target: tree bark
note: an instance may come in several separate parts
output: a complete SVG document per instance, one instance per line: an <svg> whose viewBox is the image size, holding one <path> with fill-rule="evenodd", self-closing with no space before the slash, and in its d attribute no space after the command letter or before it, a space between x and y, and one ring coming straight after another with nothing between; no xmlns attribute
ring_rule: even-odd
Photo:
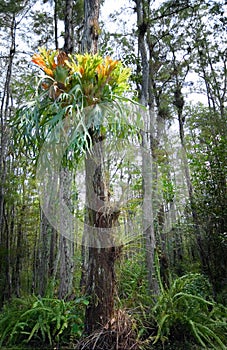
<svg viewBox="0 0 227 350"><path fill-rule="evenodd" d="M56 51L58 48L58 0L54 0L54 32L55 46Z"/></svg>
<svg viewBox="0 0 227 350"><path fill-rule="evenodd" d="M73 231L71 223L65 222L64 216L60 214L61 216L61 223L59 240L59 244L60 278L60 282L58 294L59 299L63 299L69 297L72 292L73 283L74 263L74 240ZM65 17L65 29L64 46L64 50L67 54L73 52L74 46L74 38L73 15L73 0L66 0ZM62 167L60 170L60 200L62 204L64 201L69 208L71 204L70 199L71 195L72 179L70 172L67 167Z"/></svg>
<svg viewBox="0 0 227 350"><path fill-rule="evenodd" d="M120 253L120 248L115 245L115 232L114 228L118 223L118 217L120 213L117 207L112 206L109 200L109 195L104 173L103 168L103 163L104 158L103 149L103 145L99 142L94 146L92 155L87 157L86 164L86 180L87 192L86 196L87 200L86 204L87 210L86 242L89 247L88 268L87 275L86 294L90 296L90 303L86 310L85 331L89 334L100 327L107 325L113 315L114 307L114 299L116 286L115 275L115 262ZM97 137L93 136L93 141L98 142Z"/></svg>
<svg viewBox="0 0 227 350"><path fill-rule="evenodd" d="M65 26L64 47L64 51L67 53L72 53L74 48L74 37L73 18L73 0L66 0L65 15L65 20L64 18Z"/></svg>
<svg viewBox="0 0 227 350"><path fill-rule="evenodd" d="M90 334L97 329L106 326L111 319L114 309L114 299L116 283L114 266L120 250L115 246L114 237L114 226L117 225L117 221L119 214L119 210L111 207L109 196L108 185L105 179L103 166L104 162L104 157L103 144L104 136L90 130L93 146L92 153L87 155L85 162L86 178L86 222L84 235L85 235L84 243L88 246L88 262L85 281L86 281L85 293L90 296L90 302L86 310L85 321L85 333ZM82 41L82 52L87 53L96 54L98 49L99 23L98 25L100 0L85 0L84 6L85 14L85 18L84 31Z"/></svg>
<svg viewBox="0 0 227 350"><path fill-rule="evenodd" d="M84 3L84 29L82 39L82 46L81 48L83 53L87 53L86 52L94 54L98 52L98 44L99 30L100 32L99 25L99 18L100 0L85 0Z"/></svg>
<svg viewBox="0 0 227 350"><path fill-rule="evenodd" d="M153 220L153 204L152 200L153 174L153 168L151 151L152 135L152 125L154 110L154 105L152 101L152 97L149 92L149 61L147 55L147 49L145 37L148 27L148 18L149 0L146 7L143 1L138 0L136 1L137 17L137 24L139 32L138 35L138 48L142 63L142 81L140 101L145 106L149 106L149 113L144 113L144 129L142 133L142 146L143 150L142 155L142 171L144 194L143 217L146 253L146 261L148 273L148 281L149 289L152 293L157 295L159 291L155 270L155 265L154 260L156 248L156 241Z"/></svg>
<svg viewBox="0 0 227 350"><path fill-rule="evenodd" d="M72 292L73 281L74 263L74 241L73 228L70 222L65 222L63 215L62 216L60 212L61 217L60 238L60 242L59 246L60 252L60 279L59 294L59 298L62 299L69 297ZM72 182L72 177L69 172L67 168L62 168L60 175L60 201L65 202L68 207L70 207L71 188Z"/></svg>
<svg viewBox="0 0 227 350"><path fill-rule="evenodd" d="M37 263L38 267L37 279L36 283L38 294L43 297L46 293L48 284L49 272L50 244L50 240L52 228L49 223L42 209L40 209L40 235L38 251L37 256L38 261Z"/></svg>
<svg viewBox="0 0 227 350"><path fill-rule="evenodd" d="M16 252L15 265L13 269L12 283L14 292L17 298L21 297L20 296L20 276L22 264L22 256L23 258L22 251L23 231L23 218L26 207L24 203L24 199L23 197L23 201L20 214L18 228L17 233Z"/></svg>
<svg viewBox="0 0 227 350"><path fill-rule="evenodd" d="M15 53L16 27L16 21L15 14L13 14L11 19L10 28L10 37L11 41L10 46L8 60L8 64L4 86L0 109L0 179L0 248L1 252L0 257L0 278L1 282L0 287L0 308L4 301L10 299L12 290L11 281L11 271L10 266L11 260L10 253L10 246L11 238L9 224L9 220L6 205L6 187L7 165L7 151L9 144L9 136L8 123L11 111L10 106L10 88L13 64Z"/></svg>

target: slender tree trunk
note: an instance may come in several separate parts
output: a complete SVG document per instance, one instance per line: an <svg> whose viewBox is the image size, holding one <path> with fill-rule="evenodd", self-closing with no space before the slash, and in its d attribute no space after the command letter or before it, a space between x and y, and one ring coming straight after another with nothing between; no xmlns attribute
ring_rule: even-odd
<svg viewBox="0 0 227 350"><path fill-rule="evenodd" d="M40 237L38 251L38 265L37 281L36 285L38 286L38 293L40 296L44 296L47 290L49 273L49 268L50 246L50 239L52 228L49 223L42 209L40 209L41 213L40 214Z"/></svg>
<svg viewBox="0 0 227 350"><path fill-rule="evenodd" d="M39 237L36 244L36 249L34 253L33 276L33 290L41 296L45 296L46 293L49 286L50 280L54 278L54 274L53 274L55 266L55 261L57 253L56 251L58 247L56 246L57 236L57 232L55 228L50 224L45 214L45 210L40 207L40 222ZM49 179L49 184L54 184L56 180L54 177L53 179ZM49 202L47 207L51 206L51 201L49 197ZM50 198L52 193L49 193Z"/></svg>
<svg viewBox="0 0 227 350"><path fill-rule="evenodd" d="M71 223L65 222L63 215L61 215L61 224L59 242L60 281L59 290L58 295L60 299L69 298L72 293L73 285L74 261L74 242L73 229ZM64 46L64 50L67 54L73 52L74 46L74 38L73 15L73 0L66 0L65 15L65 29ZM72 175L67 167L62 167L60 171L60 201L65 203L70 208L71 204L70 197L71 197L72 179ZM57 257L58 260L58 254Z"/></svg>
<svg viewBox="0 0 227 350"><path fill-rule="evenodd" d="M73 283L74 261L74 239L73 228L70 222L65 222L63 215L59 214L61 215L60 239L60 243L59 247L60 251L60 275L59 298L61 299L69 297L72 292ZM69 172L67 168L62 168L60 175L60 199L61 203L65 203L70 208L71 187L72 183L72 177Z"/></svg>
<svg viewBox="0 0 227 350"><path fill-rule="evenodd" d="M45 203L46 207L45 209L40 206L40 227L39 238L37 244L37 251L34 257L36 260L34 264L33 273L34 273L33 280L33 287L40 296L45 296L50 285L50 279L55 277L54 272L55 266L55 262L53 258L57 256L56 248L57 233L55 228L51 225L46 216L45 213L47 209L51 210L53 205L52 192L51 190L52 186L55 186L57 180L57 176L55 174L53 177L49 176L47 181L49 190L48 196L46 198L47 203Z"/></svg>
<svg viewBox="0 0 227 350"><path fill-rule="evenodd" d="M65 20L64 18L65 26L64 47L64 51L67 53L72 53L74 48L74 36L73 17L73 0L66 0L65 15Z"/></svg>
<svg viewBox="0 0 227 350"><path fill-rule="evenodd" d="M203 247L201 230L200 228L199 221L196 208L195 207L194 191L190 176L190 172L187 157L187 152L185 144L184 128L184 124L183 109L184 103L183 96L181 92L181 87L178 81L175 92L175 99L174 103L177 108L179 127L179 131L182 153L182 159L184 168L185 176L190 204L193 222L198 247L203 270L206 272L209 267L209 260L207 255Z"/></svg>
<svg viewBox="0 0 227 350"><path fill-rule="evenodd" d="M7 124L9 116L10 108L9 110L10 92L10 87L12 71L14 55L15 55L15 46L16 28L16 24L15 15L13 15L11 26L11 43L8 62L8 66L6 76L0 110L1 123L0 126L1 127L0 132L0 174L1 178L0 195L0 229L1 231L4 227L3 209L4 205L5 186L6 170L6 152L8 140L7 139L8 132L7 128Z"/></svg>
<svg viewBox="0 0 227 350"><path fill-rule="evenodd" d="M68 297L69 299L72 292L73 283L74 261L73 263L74 247L74 241L67 238L62 235L60 235L60 248L59 246L60 252L60 282L59 291L58 295L59 299L64 299Z"/></svg>
<svg viewBox="0 0 227 350"><path fill-rule="evenodd" d="M15 292L16 297L20 298L20 276L22 264L22 256L23 258L22 251L23 231L23 220L24 212L26 207L24 203L23 202L21 209L20 210L19 224L18 225L17 234L16 251L16 255L14 271L13 277L12 279L13 289ZM23 201L24 202L24 198Z"/></svg>
<svg viewBox="0 0 227 350"><path fill-rule="evenodd" d="M74 265L74 239L72 230L68 226L63 215L61 215L60 220L61 225L59 237L56 230L51 226L42 210L41 211L40 240L37 254L38 268L36 268L36 263L34 270L36 274L36 278L33 285L38 287L38 291L41 296L45 295L50 279L55 280L58 269L59 269L59 277L60 281L58 293L58 297L62 299L69 297L72 292ZM65 5L65 24L64 51L67 53L72 53L73 49L73 0L66 0ZM69 171L65 166L60 169L60 189L59 193L60 197L60 201L65 203L70 207L70 197L71 193L72 177ZM54 20L55 26L55 41L56 49L58 48L57 31L57 11L58 1L55 0ZM50 183L54 183L57 179L49 179Z"/></svg>
<svg viewBox="0 0 227 350"><path fill-rule="evenodd" d="M143 208L143 220L145 240L146 252L146 261L148 272L148 283L149 289L153 294L157 295L159 292L158 283L157 283L155 267L154 260L155 262L156 239L154 230L153 219L152 189L153 187L152 180L153 176L152 165L152 156L150 152L150 145L147 139L147 135L143 133L142 138L142 145L144 152L143 151L142 163L143 185L144 189Z"/></svg>
<svg viewBox="0 0 227 350"><path fill-rule="evenodd" d="M35 234L35 239L33 251L33 260L32 277L32 282L31 291L32 293L36 293L38 289L38 284L37 286L38 280L38 276L37 278L38 272L38 253L39 235L39 230L36 231L38 231L36 235ZM40 218L41 220L41 217Z"/></svg>
<svg viewBox="0 0 227 350"><path fill-rule="evenodd" d="M58 0L55 0L54 3L54 34L55 44L55 48L58 49Z"/></svg>
<svg viewBox="0 0 227 350"><path fill-rule="evenodd" d="M10 37L11 41L8 60L8 64L4 86L1 103L0 110L0 182L0 252L1 250L0 259L0 307L3 302L11 297L12 286L11 285L11 275L10 266L11 260L10 253L11 255L10 248L11 236L10 232L6 201L6 187L7 165L7 148L9 144L8 126L8 122L10 115L10 89L11 79L12 73L13 61L15 54L16 23L15 14L13 14L12 17L10 29Z"/></svg>
<svg viewBox="0 0 227 350"><path fill-rule="evenodd" d="M147 49L145 37L147 32L148 12L149 4L146 8L142 1L138 0L136 1L137 11L137 23L139 31L138 38L138 47L142 62L142 85L140 101L145 106L149 106L149 113L144 113L144 129L142 133L142 146L144 151L142 154L142 170L144 193L143 220L145 239L146 255L146 259L148 274L148 281L149 289L154 294L158 294L159 290L155 271L154 259L156 247L156 241L153 220L153 207L152 198L153 176L153 168L151 151L152 135L151 123L153 119L152 117L154 112L153 107L153 103L151 103L151 97L149 94L149 61L147 55Z"/></svg>

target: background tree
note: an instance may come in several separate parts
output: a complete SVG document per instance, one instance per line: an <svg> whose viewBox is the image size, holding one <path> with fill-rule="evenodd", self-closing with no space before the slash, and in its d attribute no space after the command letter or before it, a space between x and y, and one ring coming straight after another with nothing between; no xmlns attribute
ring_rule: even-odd
<svg viewBox="0 0 227 350"><path fill-rule="evenodd" d="M88 347L102 348L104 343L111 347L118 342L119 348L144 347L188 349L204 347L225 348L225 308L214 301L226 304L226 81L226 7L223 1L139 1L126 2L104 23L99 15L99 2L67 1L34 1L2 1L0 5L0 66L2 74L1 96L0 214L0 347L8 343L13 348L25 340L40 347L52 342L51 346ZM129 96L145 105L147 113L143 114L146 126L142 138L148 157L144 154L142 171L136 155L123 158L124 150L139 148L138 129L119 119L130 117L137 128L133 114L118 99L106 109L93 98L91 84L97 84L97 75L89 78L84 85L89 102L86 116L91 122L86 129L80 118L76 119L80 129L80 139L63 158L60 177L49 177L52 201L54 194L54 183L58 186L58 195L67 205L76 223L73 232L77 240L84 234L84 251L67 236L62 218L62 235L49 224L48 217L41 209L40 196L37 189L36 163L42 148L55 126L63 121L63 115L50 108L51 103L57 109L58 100L42 101L37 108L36 101L42 90L47 98L50 91L44 89L43 82L36 88L40 73L31 62L32 55L41 46L48 49L63 48L66 41L65 51L78 53L91 51L93 58L97 48L103 57L110 55L132 69ZM89 152L86 157L86 176L87 194L85 211L82 184L75 176L82 166L78 161L84 154L84 134L88 145L93 141L93 153L99 160L97 165ZM119 232L124 237L122 246L111 250L112 234L101 248L91 242L94 232ZM86 268L82 294L79 285L81 260ZM143 234L142 209L144 198L143 216L149 220L146 243ZM80 338L85 326L90 334L89 338ZM87 302L84 292L91 295L90 304L86 311ZM33 115L25 112L28 101ZM66 31L63 24L68 8ZM106 28L112 22L111 34ZM90 225L96 225L91 234ZM17 112L20 105L24 113ZM63 321L55 324L54 319ZM155 299L158 303L152 308Z"/></svg>
<svg viewBox="0 0 227 350"><path fill-rule="evenodd" d="M6 42L10 44L5 48L6 54L2 53L3 57L2 58L4 63L2 68L5 73L2 75L3 83L3 88L1 92L0 119L1 117L0 132L0 172L1 176L0 197L0 231L1 253L0 255L1 263L0 273L1 277L1 282L0 286L1 290L1 300L0 304L11 297L12 291L12 275L11 266L12 252L15 248L18 254L15 260L17 273L21 273L19 267L21 263L21 241L20 237L15 243L15 247L12 240L15 224L13 219L15 210L15 203L8 198L7 193L10 188L10 183L8 175L11 171L12 178L15 170L14 164L12 165L14 157L10 150L12 146L10 141L9 122L13 112L13 98L11 86L12 82L12 76L14 68L14 62L16 51L16 34L22 18L27 9L29 2L23 1L19 1L18 4L2 2L1 5L1 19L0 17L1 24L6 30L5 34L11 39ZM16 285L17 295L19 292L19 282L14 279L14 286ZM18 209L19 217L22 215Z"/></svg>
<svg viewBox="0 0 227 350"><path fill-rule="evenodd" d="M136 3L138 34L138 50L141 57L142 78L141 87L141 94L140 98L141 102L145 107L149 106L149 112L144 118L145 129L142 133L142 146L145 152L143 152L143 169L144 203L144 207L143 207L145 244L149 287L152 292L157 295L158 293L158 289L157 280L155 276L155 267L154 263L155 259L156 241L153 222L154 218L152 198L152 183L153 179L152 158L151 148L153 141L154 105L154 99L149 88L150 77L149 64L149 59L146 40L149 24L150 10L149 3L138 1ZM149 224L148 223L148 218L150 219Z"/></svg>

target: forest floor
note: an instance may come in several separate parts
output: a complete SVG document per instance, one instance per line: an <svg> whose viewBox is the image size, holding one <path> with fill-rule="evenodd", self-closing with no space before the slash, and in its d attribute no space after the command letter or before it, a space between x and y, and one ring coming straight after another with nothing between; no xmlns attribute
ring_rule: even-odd
<svg viewBox="0 0 227 350"><path fill-rule="evenodd" d="M164 346L160 344L150 345L149 347L143 348L141 346L141 350L192 350L204 350L204 348L200 347L200 346L189 343L180 342L176 342L176 343L169 345L171 344ZM75 350L75 347L61 346L62 347L50 346L49 347L41 345L36 347L28 346L25 347L24 345L22 346L6 347L2 347L1 350ZM211 348L207 347L206 350L220 350L217 348ZM102 349L105 350L110 350L108 349ZM91 349L87 349L85 350L89 350Z"/></svg>

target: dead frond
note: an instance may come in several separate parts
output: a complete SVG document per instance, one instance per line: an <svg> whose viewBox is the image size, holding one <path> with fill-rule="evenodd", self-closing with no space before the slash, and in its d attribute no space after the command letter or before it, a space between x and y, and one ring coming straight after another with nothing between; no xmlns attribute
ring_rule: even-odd
<svg viewBox="0 0 227 350"><path fill-rule="evenodd" d="M103 327L97 330L87 337L83 339L76 345L75 349L78 350L140 350L139 345L137 339L137 330L135 320L124 310L116 310L111 320Z"/></svg>

